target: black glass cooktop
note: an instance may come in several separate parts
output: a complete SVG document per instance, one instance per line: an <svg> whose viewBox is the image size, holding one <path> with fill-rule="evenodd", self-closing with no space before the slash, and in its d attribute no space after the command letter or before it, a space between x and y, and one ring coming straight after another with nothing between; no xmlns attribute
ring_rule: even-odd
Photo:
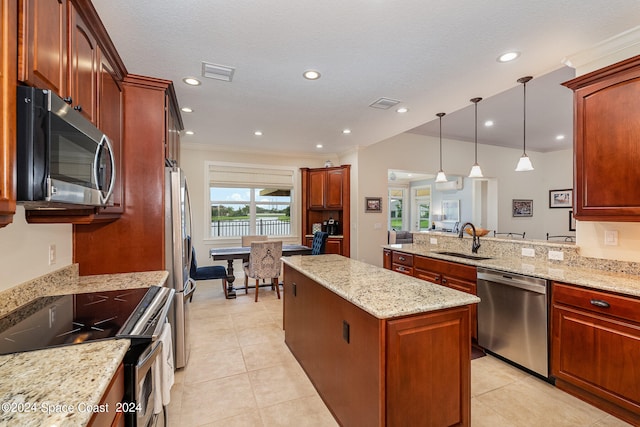
<svg viewBox="0 0 640 427"><path fill-rule="evenodd" d="M132 314L141 303L150 288L138 288L112 291L55 296L40 297L18 308L0 319L0 354L9 354L112 338L116 337Z"/></svg>

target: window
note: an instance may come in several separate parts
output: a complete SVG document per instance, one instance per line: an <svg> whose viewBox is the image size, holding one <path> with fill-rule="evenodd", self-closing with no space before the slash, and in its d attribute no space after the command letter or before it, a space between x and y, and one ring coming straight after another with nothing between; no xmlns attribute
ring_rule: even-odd
<svg viewBox="0 0 640 427"><path fill-rule="evenodd" d="M419 231L428 230L430 226L431 202L431 186L413 187L413 206L415 206L414 218L416 218L415 223L415 227L412 228L413 231Z"/></svg>
<svg viewBox="0 0 640 427"><path fill-rule="evenodd" d="M208 165L209 172L210 238L236 237L254 234L285 237L293 235L291 221L291 210L294 191L294 169L266 168L262 166L222 164L212 163Z"/></svg>
<svg viewBox="0 0 640 427"><path fill-rule="evenodd" d="M389 211L389 222L388 226L389 230L395 229L396 230L402 230L406 229L404 225L404 206L405 190L401 188L389 188Z"/></svg>

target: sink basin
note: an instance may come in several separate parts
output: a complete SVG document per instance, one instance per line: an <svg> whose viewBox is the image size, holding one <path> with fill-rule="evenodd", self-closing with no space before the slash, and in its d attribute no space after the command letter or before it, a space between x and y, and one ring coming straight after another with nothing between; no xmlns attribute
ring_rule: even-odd
<svg viewBox="0 0 640 427"><path fill-rule="evenodd" d="M439 254L450 256L462 258L474 260L484 260L491 259L491 257L486 257L455 252L441 251L439 252L435 252Z"/></svg>

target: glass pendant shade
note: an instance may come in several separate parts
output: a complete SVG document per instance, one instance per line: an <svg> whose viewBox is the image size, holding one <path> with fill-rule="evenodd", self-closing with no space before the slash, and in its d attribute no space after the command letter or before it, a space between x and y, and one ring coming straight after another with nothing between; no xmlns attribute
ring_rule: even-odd
<svg viewBox="0 0 640 427"><path fill-rule="evenodd" d="M523 84L523 154L519 160L517 165L515 169L516 172L530 171L534 170L533 166L530 159L526 153L526 83L532 79L531 75L526 77L523 77L517 80L517 82Z"/></svg>
<svg viewBox="0 0 640 427"><path fill-rule="evenodd" d="M447 182L447 179L445 174L444 171L440 170L437 174L435 181L436 183L440 183Z"/></svg>
<svg viewBox="0 0 640 427"><path fill-rule="evenodd" d="M438 113L436 114L439 119L439 127L440 129L439 133L440 153L440 168L435 180L436 183L440 183L447 182L447 179L442 167L442 118L446 113L441 112L443 113Z"/></svg>
<svg viewBox="0 0 640 427"><path fill-rule="evenodd" d="M483 98L474 98L469 100L475 104L475 162L470 171L469 178L482 178L483 174L481 169L477 161L477 105Z"/></svg>
<svg viewBox="0 0 640 427"><path fill-rule="evenodd" d="M481 178L484 176L480 167L476 162L472 167L469 176L469 178Z"/></svg>
<svg viewBox="0 0 640 427"><path fill-rule="evenodd" d="M529 158L526 154L522 154L524 155L519 159L517 166L515 170L516 171L520 172L521 171L530 171L534 170L534 169L531 162Z"/></svg>

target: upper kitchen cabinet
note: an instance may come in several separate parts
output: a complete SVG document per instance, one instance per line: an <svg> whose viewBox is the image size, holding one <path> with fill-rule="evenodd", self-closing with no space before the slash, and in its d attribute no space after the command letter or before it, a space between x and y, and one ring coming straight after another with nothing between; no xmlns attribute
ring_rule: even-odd
<svg viewBox="0 0 640 427"><path fill-rule="evenodd" d="M2 1L0 8L0 56L1 60L0 73L0 205L0 228L12 222L16 206L15 160L16 140L15 128L16 118L16 91L17 27L17 3L13 1Z"/></svg>
<svg viewBox="0 0 640 427"><path fill-rule="evenodd" d="M125 179L122 166L123 140L123 105L122 82L126 69L90 0L19 0L18 37L18 81L31 86L51 90L61 97L106 134L111 141L116 165L116 182L112 197L114 205L105 208L73 209L56 212L29 210L25 213L29 223L66 223L83 224L116 220L124 210L123 186Z"/></svg>
<svg viewBox="0 0 640 427"><path fill-rule="evenodd" d="M165 148L165 159L170 160L179 166L180 154L180 131L184 128L181 116L178 111L177 99L175 94L173 85L171 85L165 97L166 125Z"/></svg>
<svg viewBox="0 0 640 427"><path fill-rule="evenodd" d="M326 245L326 252L340 254L348 257L350 253L350 165L344 165L337 167L312 169L306 168L301 168L302 184L302 227L303 233L302 244L309 244L313 236L314 224L325 225L332 219L336 224L329 231L330 235Z"/></svg>
<svg viewBox="0 0 640 427"><path fill-rule="evenodd" d="M637 169L640 162L640 92L640 55L563 83L574 92L574 153L575 157L574 172L575 198L574 215L576 219L590 221L640 221L640 188L637 184L640 174Z"/></svg>

